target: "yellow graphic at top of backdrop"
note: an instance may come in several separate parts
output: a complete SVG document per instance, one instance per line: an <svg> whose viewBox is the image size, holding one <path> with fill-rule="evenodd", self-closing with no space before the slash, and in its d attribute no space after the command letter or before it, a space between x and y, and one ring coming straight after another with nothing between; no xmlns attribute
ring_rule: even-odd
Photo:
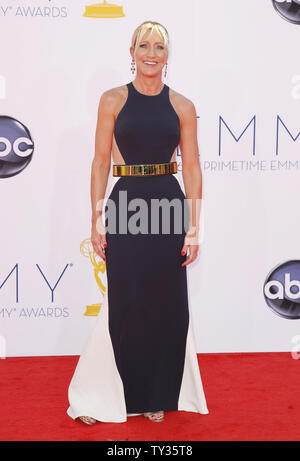
<svg viewBox="0 0 300 461"><path fill-rule="evenodd" d="M105 273L106 265L104 261L100 259L99 255L96 254L94 250L90 239L86 239L81 242L80 249L81 254L86 257L90 259L94 269L94 276L101 293L102 297L104 297L106 290L106 288L102 280L100 275ZM87 305L86 310L84 314L86 316L97 316L103 303L95 303L97 304Z"/></svg>
<svg viewBox="0 0 300 461"><path fill-rule="evenodd" d="M99 18L111 18L124 17L125 15L123 11L123 7L115 4L109 3L105 0L102 2L104 3L100 3L88 6L85 7L85 13L82 15L86 17Z"/></svg>

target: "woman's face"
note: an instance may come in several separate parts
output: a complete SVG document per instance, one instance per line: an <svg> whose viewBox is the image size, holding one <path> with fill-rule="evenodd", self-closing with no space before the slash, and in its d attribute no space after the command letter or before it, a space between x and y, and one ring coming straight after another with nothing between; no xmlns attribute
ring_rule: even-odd
<svg viewBox="0 0 300 461"><path fill-rule="evenodd" d="M142 73L148 75L153 75L161 73L162 69L166 62L168 57L168 52L166 47L163 42L161 37L158 32L154 31L150 34L150 30L147 31L142 40L136 48L135 56L134 56L131 48L131 55L136 62L137 70ZM154 64L147 64L147 62L151 62Z"/></svg>

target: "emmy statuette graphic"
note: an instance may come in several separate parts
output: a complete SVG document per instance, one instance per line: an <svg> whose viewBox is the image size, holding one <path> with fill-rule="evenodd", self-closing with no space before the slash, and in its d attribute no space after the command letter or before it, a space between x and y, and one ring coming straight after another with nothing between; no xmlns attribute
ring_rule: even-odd
<svg viewBox="0 0 300 461"><path fill-rule="evenodd" d="M123 7L115 4L109 3L105 0L102 2L104 3L100 3L88 6L85 7L85 11L83 15L83 16L93 18L113 18L124 17L125 15L123 11Z"/></svg>
<svg viewBox="0 0 300 461"><path fill-rule="evenodd" d="M104 274L106 269L106 265L103 260L99 260L99 256L95 253L90 238L83 240L80 246L80 253L85 257L89 258L94 268L94 276L96 280L98 286L103 298L106 291L106 288L101 279L100 274ZM86 310L84 314L86 316L97 316L103 303L95 303L97 304L87 305Z"/></svg>

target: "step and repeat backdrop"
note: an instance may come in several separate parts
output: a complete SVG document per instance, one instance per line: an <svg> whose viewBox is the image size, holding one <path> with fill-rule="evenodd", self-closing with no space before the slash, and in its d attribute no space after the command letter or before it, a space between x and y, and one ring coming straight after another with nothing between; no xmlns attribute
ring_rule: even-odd
<svg viewBox="0 0 300 461"><path fill-rule="evenodd" d="M198 259L187 268L190 309L196 346L199 353L229 352L291 351L295 359L300 355L300 216L298 201L300 191L300 70L297 50L300 37L300 1L244 0L127 0L98 3L84 0L0 0L0 188L1 192L0 329L0 356L80 355L101 309L107 281L105 263L93 251L90 239L91 224L90 177L99 100L103 91L132 81L130 47L133 31L144 20L161 22L170 32L170 46L167 77L162 76L164 83L193 101L197 112L199 153L203 178L203 204L201 214L201 235ZM180 148L177 149L178 177L182 185ZM130 266L130 260L119 262ZM111 171L107 191L112 181Z"/></svg>

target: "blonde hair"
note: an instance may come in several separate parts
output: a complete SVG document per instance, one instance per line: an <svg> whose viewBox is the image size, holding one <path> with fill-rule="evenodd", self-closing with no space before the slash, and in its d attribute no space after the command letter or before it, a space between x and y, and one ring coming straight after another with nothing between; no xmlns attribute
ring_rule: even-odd
<svg viewBox="0 0 300 461"><path fill-rule="evenodd" d="M150 30L151 32L156 31L159 33L162 38L162 40L167 49L168 52L169 50L169 35L167 29L161 24L157 22L153 21L145 21L139 25L135 30L133 34L131 42L131 46L133 49L133 53L135 53L136 48L142 40L147 31Z"/></svg>

